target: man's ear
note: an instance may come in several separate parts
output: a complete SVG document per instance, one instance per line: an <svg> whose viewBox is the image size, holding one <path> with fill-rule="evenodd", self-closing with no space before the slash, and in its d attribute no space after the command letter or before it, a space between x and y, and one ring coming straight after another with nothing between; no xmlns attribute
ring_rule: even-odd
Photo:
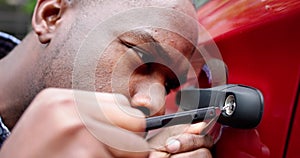
<svg viewBox="0 0 300 158"><path fill-rule="evenodd" d="M40 42L44 44L49 43L54 35L57 28L60 23L64 7L62 6L64 5L63 0L38 0L36 5L32 19L32 26L37 35L38 35Z"/></svg>

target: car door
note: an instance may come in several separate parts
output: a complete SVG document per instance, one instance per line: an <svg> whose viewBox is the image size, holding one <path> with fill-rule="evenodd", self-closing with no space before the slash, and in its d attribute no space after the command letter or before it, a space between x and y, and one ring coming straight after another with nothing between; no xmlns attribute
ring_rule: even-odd
<svg viewBox="0 0 300 158"><path fill-rule="evenodd" d="M286 0L275 0L271 1L265 0L242 1L236 0L214 0L206 3L199 8L198 13L198 19L201 25L205 27L214 39L215 44L217 45L228 68L228 83L237 84L242 84L254 87L258 89L263 93L265 102L264 113L261 123L256 129L248 130L235 129L227 127L223 127L223 133L214 150L215 157L274 157L297 157L300 128L299 90L300 70L300 1L296 0L284 1Z"/></svg>

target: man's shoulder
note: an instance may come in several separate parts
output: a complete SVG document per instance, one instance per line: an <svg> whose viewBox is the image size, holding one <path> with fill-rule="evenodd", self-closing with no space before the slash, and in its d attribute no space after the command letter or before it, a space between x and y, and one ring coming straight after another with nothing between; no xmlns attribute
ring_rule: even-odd
<svg viewBox="0 0 300 158"><path fill-rule="evenodd" d="M20 43L20 40L19 40L13 36L6 33L4 33L0 31L0 60L8 54L14 47ZM8 129L4 124L2 121L1 116L0 119L0 149L3 143L9 135L10 133Z"/></svg>

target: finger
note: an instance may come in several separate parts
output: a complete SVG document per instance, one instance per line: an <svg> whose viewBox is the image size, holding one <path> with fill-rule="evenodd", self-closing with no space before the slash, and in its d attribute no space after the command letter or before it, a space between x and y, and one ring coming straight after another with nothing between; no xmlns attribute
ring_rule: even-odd
<svg viewBox="0 0 300 158"><path fill-rule="evenodd" d="M203 131L204 130L207 124L205 122L201 122L199 123L198 123L190 125L190 126L186 131L185 133L196 134L200 134L202 130Z"/></svg>
<svg viewBox="0 0 300 158"><path fill-rule="evenodd" d="M150 153L149 158L169 158L171 154L169 153L157 151L154 151Z"/></svg>
<svg viewBox="0 0 300 158"><path fill-rule="evenodd" d="M90 121L86 126L94 137L98 139L98 141L106 145L108 148L111 154L115 157L147 157L149 153L150 149L148 143L141 137L133 133L118 127L113 126L96 121Z"/></svg>
<svg viewBox="0 0 300 158"><path fill-rule="evenodd" d="M178 125L165 128L157 135L154 136L148 139L148 141L151 145L154 148L161 151L166 151L166 149L165 145L166 141L170 139L170 137L174 138L174 136L177 136L183 133L198 134L206 127L206 123L204 122L200 122L200 123L189 125L186 124L182 125Z"/></svg>
<svg viewBox="0 0 300 158"><path fill-rule="evenodd" d="M158 132L147 140L152 148L162 151L166 151L165 147L166 143L167 140L171 137L179 135L186 132L190 125L182 124L184 125L180 125L172 126L160 129Z"/></svg>
<svg viewBox="0 0 300 158"><path fill-rule="evenodd" d="M149 152L145 151L127 151L121 150L114 148L109 147L110 153L112 153L112 156L115 157L130 158L148 158L149 156Z"/></svg>
<svg viewBox="0 0 300 158"><path fill-rule="evenodd" d="M172 137L167 140L166 147L167 151L171 153L178 153L185 152L193 150L200 148L204 148L202 147L208 148L212 147L213 143L213 139L208 135L202 136L204 135L198 135L185 133L185 134L180 135L175 137Z"/></svg>
<svg viewBox="0 0 300 158"><path fill-rule="evenodd" d="M193 157L202 158L212 158L212 156L209 150L205 148L202 148L194 151L183 153L173 155L172 154L170 158L185 158L190 157L195 158Z"/></svg>
<svg viewBox="0 0 300 158"><path fill-rule="evenodd" d="M112 125L116 126L135 132L144 132L146 124L144 117L145 118L144 114L140 111L136 109L130 107L129 103L126 97L118 94L101 93L97 93L80 91L74 91L75 101L77 105L79 113L83 121L86 122L90 120L95 120Z"/></svg>

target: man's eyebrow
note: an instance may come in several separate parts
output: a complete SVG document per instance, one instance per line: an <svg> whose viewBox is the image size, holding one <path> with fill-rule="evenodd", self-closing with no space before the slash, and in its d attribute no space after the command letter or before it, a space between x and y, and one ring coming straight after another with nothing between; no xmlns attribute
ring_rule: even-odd
<svg viewBox="0 0 300 158"><path fill-rule="evenodd" d="M151 34L146 31L142 30L135 30L131 32L128 34L132 37L129 38L133 38L135 40L139 40L145 42L142 44L146 44L146 43L150 44L151 48L152 48L156 49L154 51L148 50L149 51L153 52L151 53L157 53L154 55L156 55L163 59L163 61L168 62L165 64L170 64L171 58L168 54L166 50L162 47L160 42L155 39ZM138 46L138 45L120 37L119 40L124 44L131 47L136 47L140 49L142 49L142 47Z"/></svg>

